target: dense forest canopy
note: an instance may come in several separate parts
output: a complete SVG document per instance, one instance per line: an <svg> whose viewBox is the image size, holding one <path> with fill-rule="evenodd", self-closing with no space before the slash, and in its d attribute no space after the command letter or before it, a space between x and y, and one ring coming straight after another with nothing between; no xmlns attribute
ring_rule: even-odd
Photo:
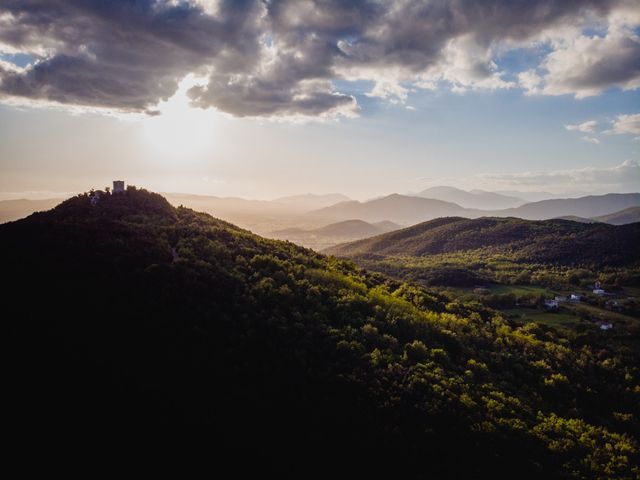
<svg viewBox="0 0 640 480"><path fill-rule="evenodd" d="M285 242L264 239L205 214L170 206L162 196L130 187L123 194L79 195L50 210L0 227L0 247L6 255L4 272L12 280L5 290L9 314L4 318L12 362L10 403L16 422L68 428L86 421L107 425L158 424L208 424L212 436L233 445L288 457L282 473L299 473L294 466L313 459L318 466L348 460L356 472L420 473L438 478L635 478L639 476L640 362L636 330L625 343L590 331L576 338L537 324L515 325L491 308L459 302L417 286L363 271L352 262L337 260ZM581 230L562 222L553 222L556 233L580 239ZM355 452L381 452L374 459Z"/></svg>

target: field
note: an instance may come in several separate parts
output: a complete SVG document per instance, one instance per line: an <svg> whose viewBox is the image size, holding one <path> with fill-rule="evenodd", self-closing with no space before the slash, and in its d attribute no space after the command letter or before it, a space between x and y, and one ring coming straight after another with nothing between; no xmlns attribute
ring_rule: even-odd
<svg viewBox="0 0 640 480"><path fill-rule="evenodd" d="M571 312L566 312L562 311L558 312L548 312L535 309L521 308L517 308L513 309L505 309L501 311L510 319L523 324L533 322L537 322L548 326L565 328L568 327L574 327L579 323L579 318Z"/></svg>
<svg viewBox="0 0 640 480"><path fill-rule="evenodd" d="M616 334L624 333L630 328L635 329L640 328L640 316L633 306L639 304L640 288L626 286L617 290L615 296L602 298L594 296L590 290L575 288L571 289L564 285L557 288L535 285L518 285L489 284L470 287L429 287L450 298L456 298L468 303L480 303L501 312L506 319L522 325L534 322L566 331L583 331L587 329L598 329L604 334L610 333L599 329L599 325L611 323ZM562 297L567 297L573 293L581 295L582 301L560 301L557 310L544 307L544 301ZM618 302L620 311L614 311L612 302Z"/></svg>

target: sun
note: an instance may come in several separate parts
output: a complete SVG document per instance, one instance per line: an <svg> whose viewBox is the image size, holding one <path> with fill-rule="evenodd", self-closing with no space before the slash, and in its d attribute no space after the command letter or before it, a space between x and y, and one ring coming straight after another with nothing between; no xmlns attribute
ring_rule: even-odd
<svg viewBox="0 0 640 480"><path fill-rule="evenodd" d="M142 123L142 133L146 144L156 155L181 156L190 156L202 153L212 146L214 137L215 121L215 113L190 106L187 90L197 83L193 76L189 76L180 83L178 91L168 100L158 105L159 115L145 118Z"/></svg>

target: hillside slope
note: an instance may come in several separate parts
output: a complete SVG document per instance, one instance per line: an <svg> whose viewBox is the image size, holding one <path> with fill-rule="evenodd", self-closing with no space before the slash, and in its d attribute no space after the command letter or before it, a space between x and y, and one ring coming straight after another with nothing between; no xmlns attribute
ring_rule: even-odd
<svg viewBox="0 0 640 480"><path fill-rule="evenodd" d="M640 222L640 206L638 207L632 207L616 212L606 215L599 216L592 218L592 220L606 223L614 225L622 225L632 223Z"/></svg>
<svg viewBox="0 0 640 480"><path fill-rule="evenodd" d="M313 230L313 232L320 235L329 236L360 237L360 238L385 233L388 231L383 228L361 220L348 220L340 222L327 225L318 229Z"/></svg>
<svg viewBox="0 0 640 480"><path fill-rule="evenodd" d="M347 257L359 255L406 256L420 256L478 250L482 249L494 253L508 253L524 261L560 264L611 265L634 265L640 263L640 251L637 247L640 236L640 223L621 226L615 226L596 223L591 224L562 220L531 221L512 218L501 218L485 217L477 219L467 219L455 217L447 217L430 221L401 230L327 249L326 253Z"/></svg>
<svg viewBox="0 0 640 480"><path fill-rule="evenodd" d="M575 198L544 200L538 202L528 203L517 208L508 209L490 212L486 212L485 215L506 216L532 220L541 220L560 217L571 216L590 218L613 213L631 207L640 207L640 193L615 194L610 194Z"/></svg>
<svg viewBox="0 0 640 480"><path fill-rule="evenodd" d="M636 350L622 349L595 334L575 340L536 325L513 326L492 311L445 300L418 287L395 282L285 242L267 240L205 214L174 207L158 195L128 187L127 193L105 196L93 206L87 194L70 199L53 210L0 226L0 248L7 253L2 271L11 282L5 287L4 339L11 368L4 380L11 426L18 429L42 428L68 432L88 424L100 432L112 427L120 434L135 425L206 424L208 437L227 448L240 447L248 459L257 452L274 461L259 466L287 477L321 477L334 472L452 478L588 478L632 478L638 474L637 442L640 370Z"/></svg>

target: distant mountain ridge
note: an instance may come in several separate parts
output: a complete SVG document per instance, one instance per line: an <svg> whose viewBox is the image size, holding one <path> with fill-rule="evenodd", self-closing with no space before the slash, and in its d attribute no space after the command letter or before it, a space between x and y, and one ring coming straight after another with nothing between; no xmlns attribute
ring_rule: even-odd
<svg viewBox="0 0 640 480"><path fill-rule="evenodd" d="M438 200L394 194L386 197L365 202L346 202L312 212L312 214L340 219L357 218L367 221L389 220L407 225L419 223L441 217L454 216L469 218L476 218L484 216L505 217L514 217L531 220L542 220L572 215L579 217L588 218L615 213L630 207L640 207L640 193L630 193L628 194L610 194L577 198L546 200L525 204L519 207L499 210L487 210L464 208L457 204Z"/></svg>
<svg viewBox="0 0 640 480"><path fill-rule="evenodd" d="M478 208L466 208L456 203L442 200L395 194L363 202L352 200L341 194L314 195L310 194L282 198L277 201L249 200L236 197L218 197L206 195L178 194L164 194L173 205L183 205L203 211L250 229L264 235L274 231L295 228L308 231L332 223L356 219L370 223L387 221L406 226L412 225L439 217L452 216L475 218L484 216L513 217L534 220L557 218L567 218L577 221L599 221L614 224L630 223L639 220L640 193L611 194L573 198L545 200L525 204L518 207L498 210L485 210ZM58 203L60 199L43 200L14 200L0 201L0 223L25 217L36 211L46 210ZM328 206L312 210L308 205L329 203L340 200ZM459 191L466 195L481 195L477 193ZM606 217L620 213L620 217ZM492 192L479 192L484 195ZM448 191L457 190L446 187Z"/></svg>
<svg viewBox="0 0 640 480"><path fill-rule="evenodd" d="M611 214L632 207L640 207L640 193L612 194L574 198L545 200L537 202L528 203L517 208L488 212L490 215L501 216L511 216L525 219L538 220L570 215L587 218Z"/></svg>
<svg viewBox="0 0 640 480"><path fill-rule="evenodd" d="M422 197L435 199L455 203L465 208L487 209L488 210L518 207L526 203L526 200L513 196L509 196L497 193L480 190L475 190L467 191L452 187L444 186L439 186L426 189L415 195Z"/></svg>
<svg viewBox="0 0 640 480"><path fill-rule="evenodd" d="M0 201L0 223L3 223L20 219L25 217L37 211L41 211L48 210L59 204L64 199L58 198L48 199L32 200L26 199L6 200Z"/></svg>
<svg viewBox="0 0 640 480"><path fill-rule="evenodd" d="M558 198L577 198L589 195L590 192L574 192L569 194L565 193L563 194L541 191L530 191L508 190L499 190L494 192L500 194L508 196L514 196L523 199L527 203Z"/></svg>
<svg viewBox="0 0 640 480"><path fill-rule="evenodd" d="M399 224L412 224L437 217L462 215L466 214L467 210L454 203L433 199L393 194L385 197L365 202L352 201L342 203L311 212L315 215L336 218L336 220L344 220L356 218L369 222L375 222L388 220Z"/></svg>

